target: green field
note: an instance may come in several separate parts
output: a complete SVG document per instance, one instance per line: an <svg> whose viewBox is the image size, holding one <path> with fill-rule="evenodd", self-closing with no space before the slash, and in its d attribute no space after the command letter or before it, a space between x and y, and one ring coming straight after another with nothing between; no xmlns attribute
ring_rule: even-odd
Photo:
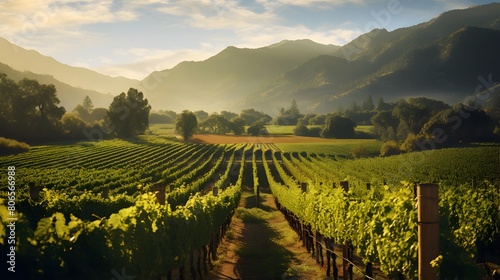
<svg viewBox="0 0 500 280"><path fill-rule="evenodd" d="M273 125L266 125L266 127L267 131L271 134L280 135L292 135L294 134L294 130L296 126L292 125L293 126ZM372 125L360 125L355 128L355 131L369 133L371 133ZM317 127L322 128L322 126L320 125L309 125L308 128Z"/></svg>
<svg viewBox="0 0 500 280"><path fill-rule="evenodd" d="M378 155L382 144L380 141L373 139L333 139L326 143L276 143L275 145L283 151L286 152L299 152L297 153L305 152L309 154L322 154L344 156L350 157L352 155L353 149L361 147L365 147L369 155L374 156Z"/></svg>
<svg viewBox="0 0 500 280"><path fill-rule="evenodd" d="M176 269L189 262L190 253L214 242L214 237L224 229L238 204L242 189L260 191L257 186L270 187L269 194L275 197L285 214L310 226L313 231L340 244L350 241L364 260L378 264L385 275L400 273L410 279L416 277L417 215L413 185L418 182L439 183L440 200L439 204L441 232L440 242L453 252L444 251L443 274L452 278L454 270L470 279L480 279L481 273L471 255L475 253L477 242L491 242L500 231L500 199L498 170L499 146L489 145L476 147L434 150L388 157L351 158L352 149L364 146L369 153L378 154L380 142L373 140L332 139L324 143L208 144L184 143L167 139L173 127L158 125L151 130L163 136L143 135L136 139L120 139L35 146L25 153L0 157L0 165L9 171L10 180L15 177L16 205L20 219L16 224L18 264L32 279L105 279L114 267L123 267L141 279L159 278L165 267ZM0 199L0 238L6 235L9 213L7 199ZM91 252L99 252L105 259L99 262L81 256L93 256ZM42 189L40 199L29 194L31 187ZM6 184L0 189L2 198L9 198ZM165 192L165 206L154 192ZM345 180L349 185L348 193L338 186ZM299 183L306 183L305 191L298 187ZM371 183L371 190L366 189L366 183Z"/></svg>

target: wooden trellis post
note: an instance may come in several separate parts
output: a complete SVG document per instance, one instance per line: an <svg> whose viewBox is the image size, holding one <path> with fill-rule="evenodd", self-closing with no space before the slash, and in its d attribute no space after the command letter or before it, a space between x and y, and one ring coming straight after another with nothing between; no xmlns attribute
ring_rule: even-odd
<svg viewBox="0 0 500 280"><path fill-rule="evenodd" d="M40 200L40 194L41 188L40 186L36 186L34 183L30 183L29 186L30 196L31 200L35 202L39 202Z"/></svg>
<svg viewBox="0 0 500 280"><path fill-rule="evenodd" d="M153 191L154 193L155 191L158 202L162 205L165 205L166 196L165 195L165 186L164 186L160 184L156 184L152 186Z"/></svg>
<svg viewBox="0 0 500 280"><path fill-rule="evenodd" d="M419 280L432 280L437 279L435 268L431 267L431 261L438 257L439 253L439 218L438 195L438 184L419 184L417 189L418 209L418 242L419 246L418 251L418 268Z"/></svg>

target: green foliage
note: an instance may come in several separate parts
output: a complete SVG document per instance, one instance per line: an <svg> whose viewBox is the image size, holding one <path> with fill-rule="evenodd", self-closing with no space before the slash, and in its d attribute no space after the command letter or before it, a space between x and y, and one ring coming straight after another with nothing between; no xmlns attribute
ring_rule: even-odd
<svg viewBox="0 0 500 280"><path fill-rule="evenodd" d="M387 156L396 155L400 153L401 153L401 151L397 142L393 140L392 140L385 143L381 146L380 152L380 156Z"/></svg>
<svg viewBox="0 0 500 280"><path fill-rule="evenodd" d="M86 96L83 101L82 106L87 112L91 113L93 111L94 107L93 103L89 96Z"/></svg>
<svg viewBox="0 0 500 280"><path fill-rule="evenodd" d="M429 152L415 159L413 154L384 158L340 161L317 157L308 157L301 155L282 156L283 165L279 163L273 153L271 156L282 183L278 182L272 174L266 159L263 162L272 192L282 207L290 211L306 225L341 244L350 241L364 261L378 263L382 271L389 275L400 273L410 279L417 276L417 212L412 183L393 181L402 177L426 181L441 182L440 193L440 244L445 244L442 248L441 277L454 278L460 275L467 275L467 278L478 278L481 274L470 253L474 253L475 246L478 241L487 242L492 240L499 231L500 195L495 187L494 181L484 181L479 188L471 189L470 185L462 184L475 174L481 174L491 179L495 179L495 162L486 155L494 149L484 148L480 149L454 149ZM337 184L341 180L349 180L349 192L345 193L341 188L331 188L331 184L321 184L330 181L332 176ZM401 162L411 162L408 170L399 170L402 176L395 176L394 170L402 169ZM381 185L388 173L395 177L386 185ZM303 192L298 186L298 182L307 182L307 191ZM435 174L426 174L431 170L430 166L439 167ZM470 164L473 158L485 160L475 163L473 169ZM372 181L371 191L366 190L365 183Z"/></svg>
<svg viewBox="0 0 500 280"><path fill-rule="evenodd" d="M351 151L353 157L356 158L365 158L369 157L369 152L367 148L368 147L362 146L356 146L358 147L354 147Z"/></svg>
<svg viewBox="0 0 500 280"><path fill-rule="evenodd" d="M298 106L296 100L294 99L288 109L282 108L281 107L280 114L280 115L274 119L273 123L277 125L297 125L299 120L303 117L298 108Z"/></svg>
<svg viewBox="0 0 500 280"><path fill-rule="evenodd" d="M245 109L243 110L242 110L239 116L240 118L244 119L247 126L251 126L252 125L256 122L260 122L264 124L269 123L272 119L272 117L262 112L258 111L254 109Z"/></svg>
<svg viewBox="0 0 500 280"><path fill-rule="evenodd" d="M193 136L198 126L198 123L197 118L193 112L186 110L185 109L178 117L176 123L176 131L181 134L182 138L183 136L184 141L186 141Z"/></svg>
<svg viewBox="0 0 500 280"><path fill-rule="evenodd" d="M23 272L36 278L71 278L77 275L100 279L115 267L126 267L130 274L145 279L150 279L163 274L165 268L174 268L184 261L190 251L208 244L212 235L226 220L238 203L241 192L240 187L232 186L223 191L217 197L210 194L203 196L195 195L183 206L171 212L168 207L157 204L154 194L150 193L139 196L134 205L120 210L107 218L91 222L87 222L72 216L69 222L60 212L39 220L35 230L30 229L25 222L16 224L16 232L20 241L16 256L20 261L33 260L33 265L25 267ZM95 261L90 252L100 254L99 262ZM3 214L4 205L2 201L0 208ZM7 222L2 214L2 224Z"/></svg>
<svg viewBox="0 0 500 280"><path fill-rule="evenodd" d="M296 126L293 132L294 132L294 135L301 136L309 136L310 132L307 126L302 124L300 124Z"/></svg>
<svg viewBox="0 0 500 280"><path fill-rule="evenodd" d="M235 117L233 118L232 118L229 124L229 128L232 130L235 135L240 135L245 131L244 127L245 125L245 121L243 118L239 117Z"/></svg>
<svg viewBox="0 0 500 280"><path fill-rule="evenodd" d="M27 143L21 142L15 140L2 137L0 137L0 155L7 155L20 153L29 151L30 147Z"/></svg>
<svg viewBox="0 0 500 280"><path fill-rule="evenodd" d="M247 128L247 133L254 136L263 135L267 135L268 133L266 129L266 128L262 122L256 122L251 126Z"/></svg>
<svg viewBox="0 0 500 280"><path fill-rule="evenodd" d="M76 276L95 279L108 278L110 270L126 266L128 274L143 279L158 278L167 269L177 268L187 257L191 251L207 244L212 236L232 213L240 198L246 157L235 163L236 151L253 154L252 163L254 186L259 185L257 160L262 156L262 165L273 194L279 203L312 229L340 243L350 241L364 260L380 264L381 270L387 274L401 273L408 279L416 277L417 214L412 182L425 181L440 183L440 229L441 259L434 262L441 270L441 278L452 278L459 275L472 279L480 277L473 256L477 242L489 243L500 230L500 194L495 187L498 183L497 147L492 145L472 148L434 150L393 156L352 160L318 154L334 144L282 144L257 146L249 145L208 145L186 144L142 137L133 141L113 140L77 143L65 146L37 146L22 154L0 157L0 165L16 165L16 186L27 186L32 182L45 188L40 203L29 202L26 187L20 187L16 202L20 211L16 231L18 242L16 259L31 279L70 279ZM148 192L147 187L152 183L170 184L171 189L167 194L168 205L159 205L154 194ZM378 152L380 144L373 140L331 140L342 144L337 149L347 155L352 147L374 143ZM0 241L5 236L8 213L5 200L0 200ZM247 221L256 221L263 213L252 211L240 214ZM219 195L204 194L203 187L213 183L219 190ZM331 186L344 180L349 180L349 193ZM111 195L106 200L97 194L108 187ZM304 193L298 186L300 181L308 184ZM467 184L474 177L478 179L473 189ZM237 178L234 186L229 183L234 174ZM280 153L280 149L294 151L290 153ZM371 190L366 190L366 182L371 183Z"/></svg>
<svg viewBox="0 0 500 280"><path fill-rule="evenodd" d="M321 137L330 138L353 138L355 134L354 135L354 131L356 124L350 119L346 118L336 115L335 115L327 119L326 124L324 128L321 132Z"/></svg>
<svg viewBox="0 0 500 280"><path fill-rule="evenodd" d="M0 74L0 98L2 101L3 107L0 113L0 126L3 136L24 141L41 141L54 140L62 137L61 121L60 121L65 112L64 107L57 106L60 102L56 94L56 89L54 85L50 85L40 84L37 80L23 79L17 83L10 79L4 74Z"/></svg>
<svg viewBox="0 0 500 280"><path fill-rule="evenodd" d="M230 121L223 117L223 116L216 113L212 113L207 119L200 123L199 127L203 130L208 130L208 132L216 134L224 134L230 131L231 127L230 126Z"/></svg>
<svg viewBox="0 0 500 280"><path fill-rule="evenodd" d="M110 130L120 137L130 137L143 134L149 126L149 114L151 107L148 103L148 100L144 98L143 93L131 87L126 94L122 92L122 93L114 98L107 113L107 116L111 124Z"/></svg>

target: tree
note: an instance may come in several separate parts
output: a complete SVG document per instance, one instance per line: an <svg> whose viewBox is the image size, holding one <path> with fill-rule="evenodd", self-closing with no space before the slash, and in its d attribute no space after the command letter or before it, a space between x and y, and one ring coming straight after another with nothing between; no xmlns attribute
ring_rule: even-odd
<svg viewBox="0 0 500 280"><path fill-rule="evenodd" d="M356 101L353 101L350 106L350 111L354 112L358 112L360 109L360 108Z"/></svg>
<svg viewBox="0 0 500 280"><path fill-rule="evenodd" d="M283 107L280 111L280 116L276 117L275 121L274 119L274 124L281 125L297 125L299 119L303 117L304 116L300 114L296 100L294 99L292 102L291 106L286 111Z"/></svg>
<svg viewBox="0 0 500 280"><path fill-rule="evenodd" d="M482 141L490 139L492 136L494 125L490 117L482 110L473 109L462 104L458 104L451 109L444 110L434 116L424 125L420 134L419 135L431 140L434 147L448 147L457 145L461 142L465 143L477 141Z"/></svg>
<svg viewBox="0 0 500 280"><path fill-rule="evenodd" d="M236 117L238 117L238 114L231 112L223 110L223 111L220 112L220 115L225 118L225 119L229 121Z"/></svg>
<svg viewBox="0 0 500 280"><path fill-rule="evenodd" d="M405 100L400 100L395 108L393 112L393 116L398 117L400 121L405 123L409 129L410 132L415 134L419 133L423 125L428 121L430 117L429 112L423 105L411 103Z"/></svg>
<svg viewBox="0 0 500 280"><path fill-rule="evenodd" d="M239 117L234 117L236 118L232 118L229 124L231 131L236 135L240 135L244 132L245 120Z"/></svg>
<svg viewBox="0 0 500 280"><path fill-rule="evenodd" d="M198 125L198 121L196 116L193 112L186 110L184 110L178 117L175 125L176 127L176 131L181 134L185 142L186 141L194 135Z"/></svg>
<svg viewBox="0 0 500 280"><path fill-rule="evenodd" d="M247 133L254 136L263 135L267 134L267 131L263 123L259 121L257 121L249 127L248 126Z"/></svg>
<svg viewBox="0 0 500 280"><path fill-rule="evenodd" d="M325 126L321 133L321 136L327 138L350 138L354 137L355 133L354 134L354 129L357 125L350 119L346 118L336 115L328 118Z"/></svg>
<svg viewBox="0 0 500 280"><path fill-rule="evenodd" d="M66 113L62 118L61 120L64 131L65 136L72 139L76 139L81 138L82 132L83 130L87 128L87 123L78 116L72 113Z"/></svg>
<svg viewBox="0 0 500 280"><path fill-rule="evenodd" d="M272 120L272 117L262 112L257 111L254 109L245 109L241 111L240 116L241 118L245 120L245 124L250 126L251 125L258 121L265 123L267 123Z"/></svg>
<svg viewBox="0 0 500 280"><path fill-rule="evenodd" d="M92 101L89 96L86 96L83 101L82 107L86 110L87 110L87 112L91 113L94 108L93 102Z"/></svg>
<svg viewBox="0 0 500 280"><path fill-rule="evenodd" d="M391 110L392 106L389 104L384 102L384 100L382 96L380 97L379 98L375 110L380 111Z"/></svg>
<svg viewBox="0 0 500 280"><path fill-rule="evenodd" d="M202 110L197 110L199 111L195 111L194 114L197 118L198 122L200 122L200 123L208 119L209 115L208 113Z"/></svg>
<svg viewBox="0 0 500 280"><path fill-rule="evenodd" d="M65 108L57 106L60 102L56 94L56 89L54 85L40 85L37 80L22 79L19 84L22 91L24 91L31 101L31 105L34 106L34 116L39 119L35 123L40 130L45 132L47 130L57 125L57 123L65 113Z"/></svg>
<svg viewBox="0 0 500 280"><path fill-rule="evenodd" d="M324 125L326 121L326 116L324 115L318 115L313 118L309 120L309 125Z"/></svg>
<svg viewBox="0 0 500 280"><path fill-rule="evenodd" d="M51 140L57 140L63 137L63 132L61 119L65 112L65 108L58 105L60 102L57 96L57 91L54 85L50 84L49 85L41 84L36 80L28 79L23 79L17 83L10 79L4 74L0 74L0 100L2 100L2 110L0 110L0 133L4 136L25 141L36 142Z"/></svg>
<svg viewBox="0 0 500 280"><path fill-rule="evenodd" d="M199 125L203 128L208 128L211 133L220 134L224 134L228 132L230 130L229 125L229 121L223 117L223 116L216 113L213 113L204 121Z"/></svg>
<svg viewBox="0 0 500 280"><path fill-rule="evenodd" d="M297 103L295 99L293 99L290 107L286 112L286 114L291 116L294 117L298 117L300 115L300 111L299 111Z"/></svg>
<svg viewBox="0 0 500 280"><path fill-rule="evenodd" d="M134 88L130 88L126 95L123 91L120 95L114 97L107 113L107 117L111 124L111 129L120 137L129 137L144 133L149 126L149 113L151 109L147 99L145 99L143 93Z"/></svg>
<svg viewBox="0 0 500 280"><path fill-rule="evenodd" d="M367 99L363 104L363 110L367 111L371 111L375 108L373 100L371 95L369 95Z"/></svg>
<svg viewBox="0 0 500 280"><path fill-rule="evenodd" d="M294 131L294 135L301 136L309 136L310 131L309 130L306 125L302 124L298 124L295 128Z"/></svg>
<svg viewBox="0 0 500 280"><path fill-rule="evenodd" d="M371 118L371 121L374 126L374 130L375 134L379 135L381 140L385 141L388 140L394 140L395 136L395 132L396 132L399 125L399 119L393 115L391 111L382 111L378 112L375 116Z"/></svg>

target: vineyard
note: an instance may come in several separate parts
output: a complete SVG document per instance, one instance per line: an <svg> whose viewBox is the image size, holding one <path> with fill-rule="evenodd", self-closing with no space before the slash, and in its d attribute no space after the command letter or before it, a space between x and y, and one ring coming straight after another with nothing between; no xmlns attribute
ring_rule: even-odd
<svg viewBox="0 0 500 280"><path fill-rule="evenodd" d="M476 263L478 253L483 256L480 244L488 245L500 235L500 147L486 146L429 151L382 158L350 159L343 151L341 156L320 152L319 145L311 150L301 150L299 145L281 144L186 144L150 136L131 141L112 140L31 147L29 152L17 155L0 157L0 165L15 181L15 207L17 220L15 224L16 277L20 279L109 279L123 270L141 279L184 277L186 267L192 277L206 275L208 263L216 257L217 246L221 241L239 202L243 187L251 187L258 197L260 189L269 187L279 207L292 226L308 232L300 237L309 242L307 248L319 261L319 249L332 244L348 244L365 263L376 266L386 275L411 279L417 276L417 212L414 186L420 182L439 183L440 240L442 257L436 264L442 278L464 275L468 278L480 277ZM1 255L10 253L9 232L10 205L5 198L0 203ZM13 195L7 187L1 187L2 199ZM3 186L7 186L7 176L2 176Z"/></svg>

